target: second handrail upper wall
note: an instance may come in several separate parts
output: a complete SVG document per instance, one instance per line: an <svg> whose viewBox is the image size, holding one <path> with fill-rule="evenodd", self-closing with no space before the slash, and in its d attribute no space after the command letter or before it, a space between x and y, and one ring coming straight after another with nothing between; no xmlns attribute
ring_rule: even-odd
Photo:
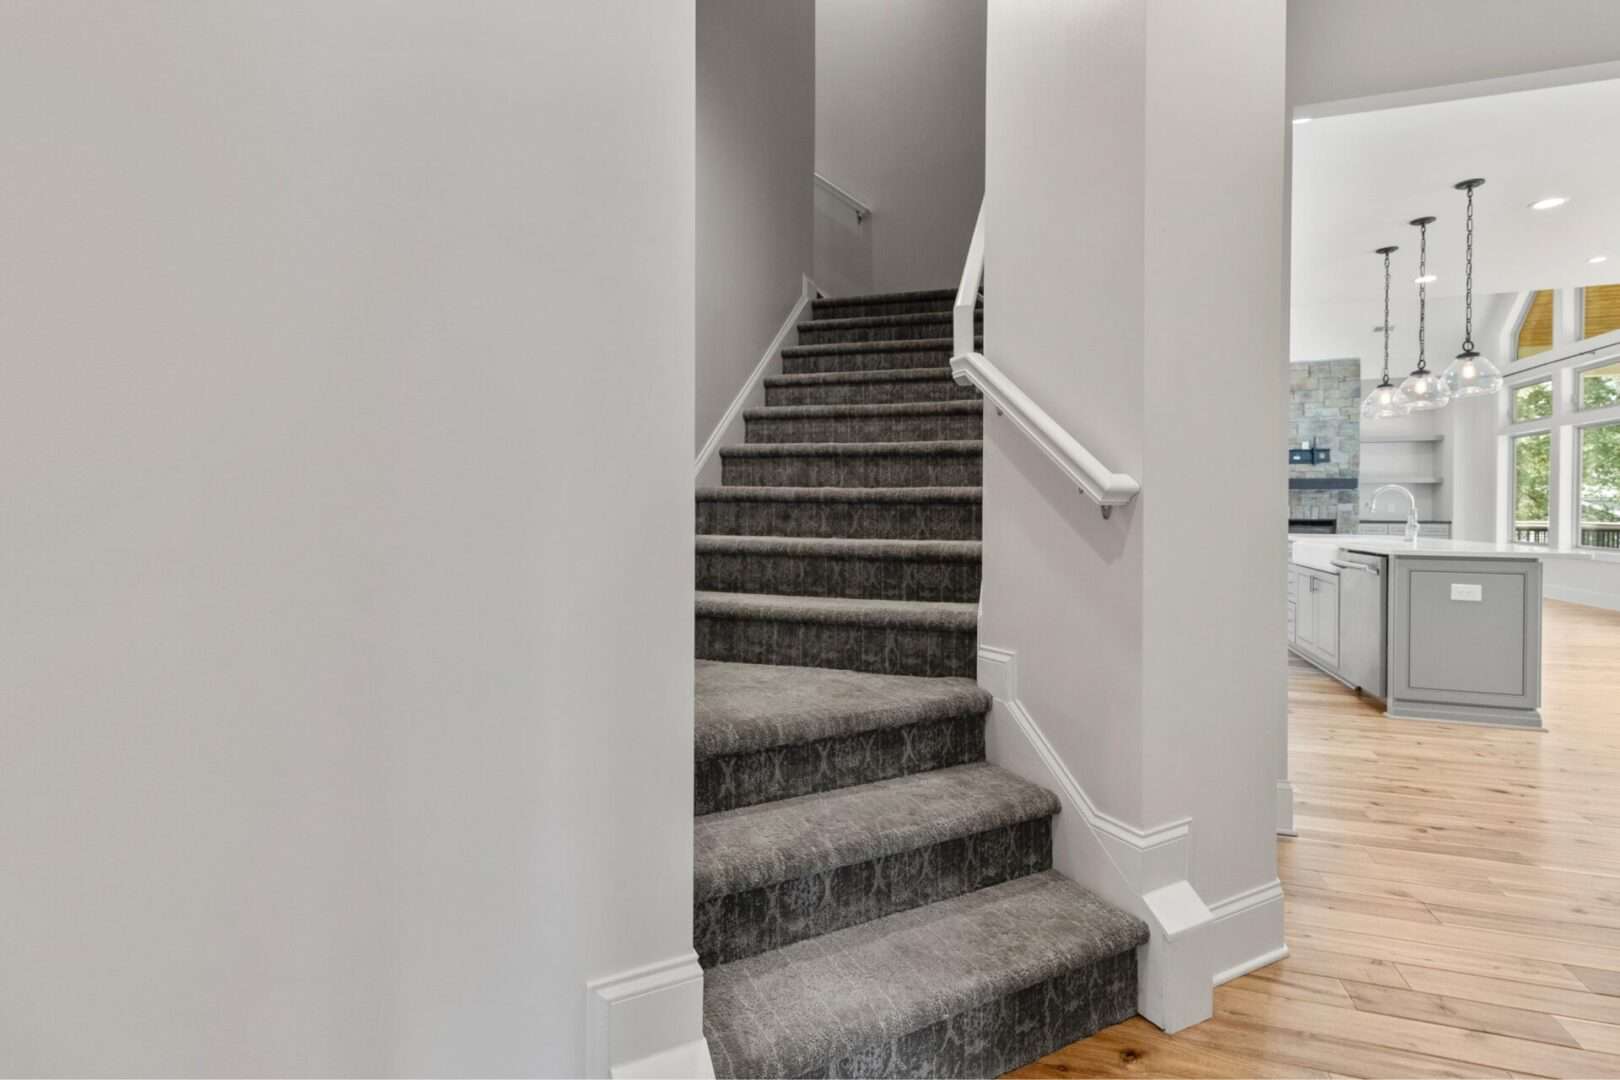
<svg viewBox="0 0 1620 1080"><path fill-rule="evenodd" d="M974 385L996 408L999 414L1006 416L1050 458L1082 492L1098 504L1104 517L1109 517L1114 506L1127 504L1140 492L1140 485L1132 476L1110 470L1025 393L1010 378L975 349L975 318L983 276L985 233L984 208L981 204L953 309L953 357L950 365L954 380L961 385Z"/></svg>

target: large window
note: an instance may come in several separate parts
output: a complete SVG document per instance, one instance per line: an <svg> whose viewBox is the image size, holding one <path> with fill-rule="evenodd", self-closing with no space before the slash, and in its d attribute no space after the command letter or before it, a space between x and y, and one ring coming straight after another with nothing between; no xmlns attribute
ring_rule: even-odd
<svg viewBox="0 0 1620 1080"><path fill-rule="evenodd" d="M1587 427L1580 430L1579 545L1620 550L1620 422Z"/></svg>
<svg viewBox="0 0 1620 1080"><path fill-rule="evenodd" d="M1550 380L1528 384L1517 388L1513 391L1512 420L1517 423L1547 418L1553 414L1552 384Z"/></svg>
<svg viewBox="0 0 1620 1080"><path fill-rule="evenodd" d="M1498 425L1495 459L1499 467L1496 535L1509 541L1561 550L1582 549L1594 559L1620 561L1620 284L1587 287L1574 292L1551 290L1519 294L1513 308L1524 316L1500 330L1499 351L1515 358L1537 357L1517 365L1496 404ZM1583 340L1573 341L1566 330L1553 333L1554 310L1582 317Z"/></svg>
<svg viewBox="0 0 1620 1080"><path fill-rule="evenodd" d="M1620 362L1612 362L1599 366L1585 369L1579 373L1576 408L1583 410L1604 408L1620 404Z"/></svg>
<svg viewBox="0 0 1620 1080"><path fill-rule="evenodd" d="M1521 360L1550 350L1553 345L1553 290L1542 290L1535 293L1520 326L1517 341L1517 358Z"/></svg>
<svg viewBox="0 0 1620 1080"><path fill-rule="evenodd" d="M1549 497L1551 433L1546 432L1515 437L1513 441L1513 464L1514 540L1522 543L1547 544L1549 535Z"/></svg>

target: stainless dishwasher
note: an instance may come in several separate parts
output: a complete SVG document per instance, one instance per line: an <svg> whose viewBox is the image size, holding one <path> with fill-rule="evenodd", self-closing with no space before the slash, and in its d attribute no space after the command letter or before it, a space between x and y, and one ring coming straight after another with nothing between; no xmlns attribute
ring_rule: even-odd
<svg viewBox="0 0 1620 1080"><path fill-rule="evenodd" d="M1385 557L1341 548L1331 563L1339 572L1340 599L1339 610L1339 674L1342 680L1381 700L1386 697L1386 603L1387 561Z"/></svg>

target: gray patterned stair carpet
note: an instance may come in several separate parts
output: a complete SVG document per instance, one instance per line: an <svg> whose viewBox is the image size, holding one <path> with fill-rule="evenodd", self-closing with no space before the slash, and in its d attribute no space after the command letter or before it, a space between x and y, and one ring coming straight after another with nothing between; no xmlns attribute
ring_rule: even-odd
<svg viewBox="0 0 1620 1080"><path fill-rule="evenodd" d="M979 394L950 380L952 290L815 300L796 344L783 349L784 374L765 379L765 407L745 411L744 444L721 448L722 484L697 491L694 945L705 968L705 1029L719 1076L992 1076L1135 1014L1137 948L1147 928L1052 871L1052 820L1060 805L1053 794L985 761L984 723L991 699L976 685L983 416Z"/></svg>

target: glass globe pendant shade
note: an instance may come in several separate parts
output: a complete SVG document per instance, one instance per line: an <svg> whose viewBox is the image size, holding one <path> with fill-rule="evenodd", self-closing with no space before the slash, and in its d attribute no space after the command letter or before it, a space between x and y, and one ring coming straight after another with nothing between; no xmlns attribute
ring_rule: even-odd
<svg viewBox="0 0 1620 1080"><path fill-rule="evenodd" d="M1430 411L1445 407L1449 402L1451 396L1442 377L1431 371L1421 368L1414 371L1402 381L1395 395L1397 404L1405 413Z"/></svg>
<svg viewBox="0 0 1620 1080"><path fill-rule="evenodd" d="M1444 373L1445 388L1451 397L1462 398L1494 394L1500 390L1503 384L1503 378L1495 366L1485 357L1477 352L1465 351L1457 356Z"/></svg>
<svg viewBox="0 0 1620 1080"><path fill-rule="evenodd" d="M1387 377L1370 392L1361 404L1361 415L1364 420L1389 419L1403 415L1403 410L1397 402L1397 388L1389 382Z"/></svg>

